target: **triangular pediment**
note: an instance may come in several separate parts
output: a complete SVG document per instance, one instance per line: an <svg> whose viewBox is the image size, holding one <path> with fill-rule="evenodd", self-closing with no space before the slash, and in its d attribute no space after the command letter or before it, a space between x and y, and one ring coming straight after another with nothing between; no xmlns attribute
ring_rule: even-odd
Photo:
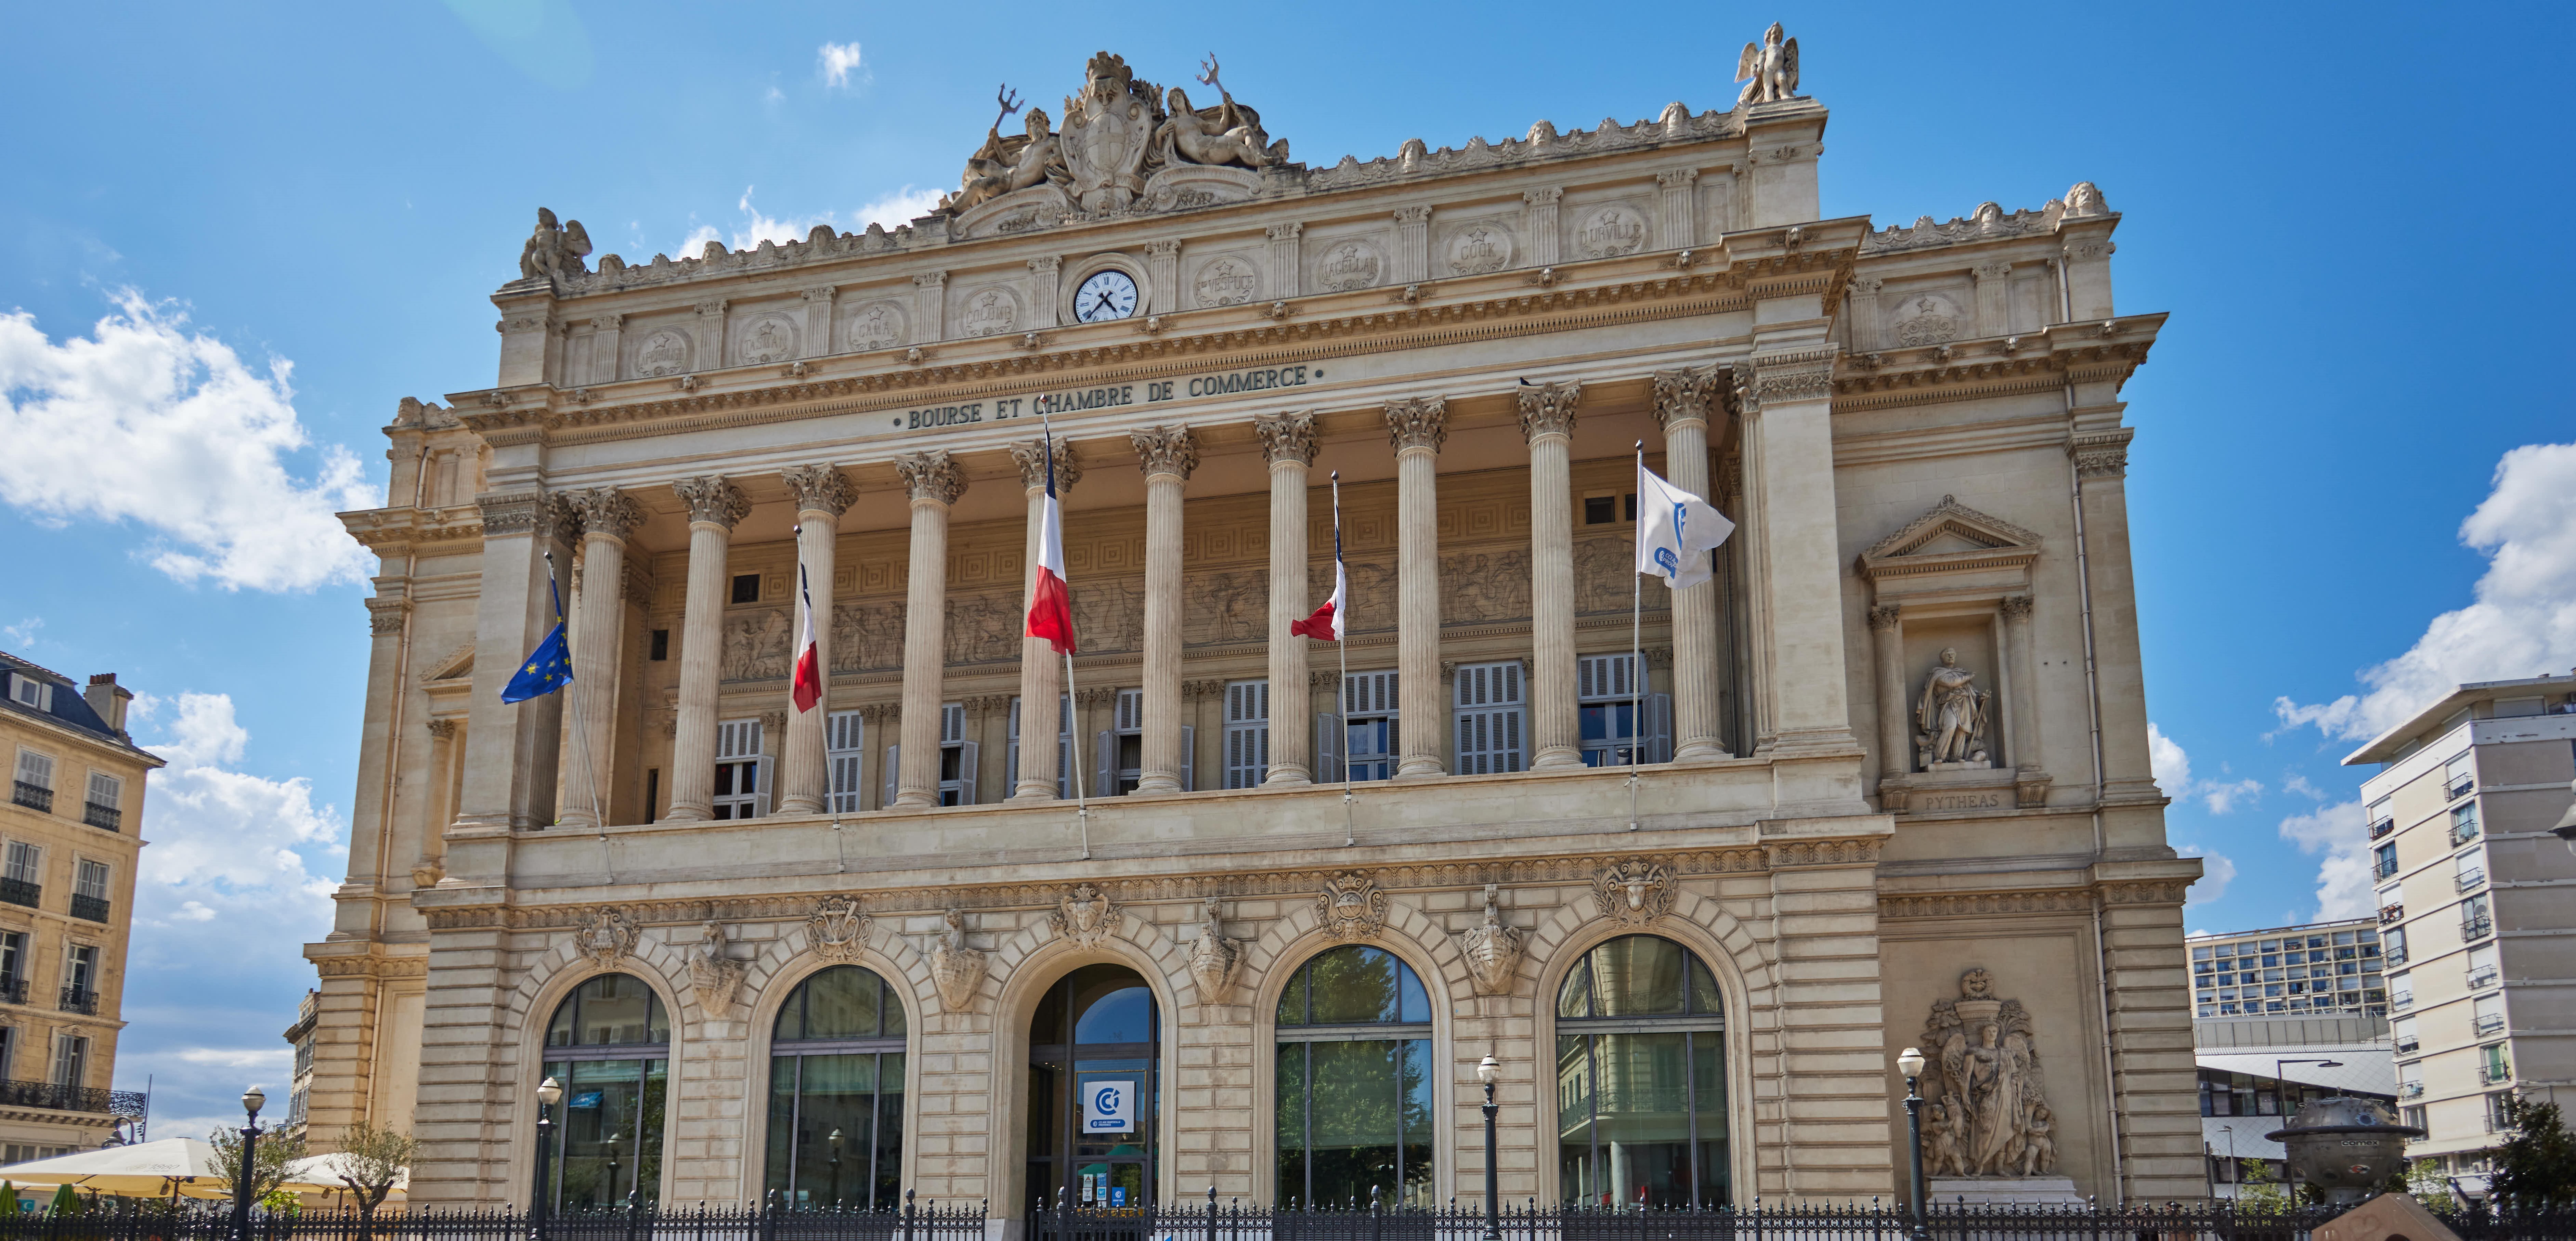
<svg viewBox="0 0 2576 1241"><path fill-rule="evenodd" d="M453 649L445 655L427 664L419 679L424 684L446 681L470 679L473 666L474 646L469 642Z"/></svg>
<svg viewBox="0 0 2576 1241"><path fill-rule="evenodd" d="M1958 502L1955 496L1945 495L1941 502L1910 523L1880 540L1860 556L1860 566L1865 575L1905 574L2006 564L2026 564L2037 556L2042 540L2039 534Z"/></svg>

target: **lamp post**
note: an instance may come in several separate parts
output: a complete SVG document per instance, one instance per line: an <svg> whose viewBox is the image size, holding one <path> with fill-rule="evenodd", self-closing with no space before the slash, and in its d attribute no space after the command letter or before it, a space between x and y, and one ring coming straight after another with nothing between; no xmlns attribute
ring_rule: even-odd
<svg viewBox="0 0 2576 1241"><path fill-rule="evenodd" d="M612 1132L606 1140L607 1158L607 1178L605 1184L603 1205L614 1205L618 1199L616 1188L618 1181L619 1157L619 1141L624 1137L622 1133Z"/></svg>
<svg viewBox="0 0 2576 1241"><path fill-rule="evenodd" d="M830 1151L830 1203L835 1210L840 1206L840 1181L843 1135L842 1130L836 1126L828 1136Z"/></svg>
<svg viewBox="0 0 2576 1241"><path fill-rule="evenodd" d="M1498 1183L1498 1160L1496 1146L1496 1120L1498 1111L1495 1089L1500 1067L1496 1058L1489 1054L1482 1058L1475 1071L1482 1084L1484 1097L1482 1108L1484 1123L1484 1191L1486 1220L1483 1241L1500 1241Z"/></svg>
<svg viewBox="0 0 2576 1241"><path fill-rule="evenodd" d="M1909 1236L1915 1241L1926 1241L1928 1230L1926 1211L1926 1184L1922 1153L1920 1077L1927 1061L1918 1048L1908 1047L1898 1056L1897 1065L1907 1084L1905 1104L1908 1118L1911 1218Z"/></svg>
<svg viewBox="0 0 2576 1241"><path fill-rule="evenodd" d="M258 1124L258 1115L265 1102L264 1092L254 1085L243 1093L241 1100L247 1116L247 1124L238 1132L241 1138L240 1157L235 1193L233 1235L237 1241L249 1241L249 1215L256 1182L255 1166L257 1140L263 1131Z"/></svg>
<svg viewBox="0 0 2576 1241"><path fill-rule="evenodd" d="M2240 1183L2236 1179L2239 1174L2237 1167L2234 1147L2232 1126L2223 1125L2220 1130L2227 1135L2228 1147L2228 1161L2226 1166L2232 1179L2228 1182L2232 1187ZM2229 1196L2231 1203L2238 1194L2232 1189Z"/></svg>
<svg viewBox="0 0 2576 1241"><path fill-rule="evenodd" d="M536 1124L537 1146L535 1165L535 1182L530 1201L531 1239L538 1238L551 1201L551 1165L554 1148L554 1124L551 1111L563 1096L563 1088L553 1076L547 1076L535 1091L540 1106Z"/></svg>

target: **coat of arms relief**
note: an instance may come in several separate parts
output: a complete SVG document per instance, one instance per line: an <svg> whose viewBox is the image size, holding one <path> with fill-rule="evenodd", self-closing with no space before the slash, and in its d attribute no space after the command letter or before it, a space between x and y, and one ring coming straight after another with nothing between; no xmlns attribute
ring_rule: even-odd
<svg viewBox="0 0 2576 1241"><path fill-rule="evenodd" d="M1006 85L997 95L998 113L983 145L967 161L958 190L943 199L936 211L996 227L1026 228L1069 214L1101 215L1242 201L1258 192L1260 170L1287 163L1288 143L1269 139L1255 110L1235 100L1222 84L1216 60L1210 56L1196 80L1218 91L1218 105L1196 108L1183 87L1165 91L1135 75L1122 57L1102 50L1089 59L1081 91L1064 99L1061 130L1042 108L1027 107L1022 133L1004 136L999 126L1024 105ZM1008 199L1010 204L985 213L976 209Z"/></svg>
<svg viewBox="0 0 2576 1241"><path fill-rule="evenodd" d="M1049 913L1048 920L1056 936L1080 947L1094 947L1119 929L1124 907L1112 901L1095 885L1084 883L1075 886L1061 901L1058 909Z"/></svg>

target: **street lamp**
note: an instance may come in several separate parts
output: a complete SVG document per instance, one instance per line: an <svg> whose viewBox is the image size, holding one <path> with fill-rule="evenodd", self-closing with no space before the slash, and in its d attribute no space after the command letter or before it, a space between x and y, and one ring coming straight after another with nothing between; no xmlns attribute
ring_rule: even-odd
<svg viewBox="0 0 2576 1241"><path fill-rule="evenodd" d="M550 1202L551 1174L550 1166L553 1153L553 1129L552 1108L562 1099L563 1089L555 1077L547 1076L538 1086L535 1093L540 1106L536 1124L537 1140L535 1186L532 1192L530 1210L532 1239L542 1235L538 1232Z"/></svg>
<svg viewBox="0 0 2576 1241"><path fill-rule="evenodd" d="M618 1144L623 1137L623 1133L613 1132L606 1138L607 1158L607 1175L604 1204L613 1206L617 1200L615 1188L618 1183L619 1149Z"/></svg>
<svg viewBox="0 0 2576 1241"><path fill-rule="evenodd" d="M263 1131L258 1124L258 1115L265 1102L265 1094L256 1086L252 1086L240 1097L247 1116L247 1123L239 1132L241 1138L240 1157L236 1186L233 1234L237 1241L249 1241L249 1214L256 1182L255 1170L256 1144Z"/></svg>
<svg viewBox="0 0 2576 1241"><path fill-rule="evenodd" d="M830 1148L830 1201L833 1208L837 1209L841 1203L840 1190L841 1154L843 1138L842 1130L836 1126L827 1137Z"/></svg>
<svg viewBox="0 0 2576 1241"><path fill-rule="evenodd" d="M1923 1100L1919 1093L1919 1079L1926 1066L1926 1059L1918 1048L1908 1047L1898 1056L1897 1065L1908 1086L1905 1104L1908 1118L1911 1214L1910 1237L1917 1241L1924 1241L1928 1236L1926 1213L1926 1186L1922 1152L1921 1111Z"/></svg>
<svg viewBox="0 0 2576 1241"><path fill-rule="evenodd" d="M1500 1067L1495 1057L1489 1054L1482 1058L1475 1071L1482 1084L1484 1097L1482 1112L1485 1124L1484 1143L1485 1183L1484 1190L1486 1221L1483 1241L1500 1241L1498 1185L1498 1164L1496 1146L1496 1119L1498 1110L1495 1095L1495 1086Z"/></svg>

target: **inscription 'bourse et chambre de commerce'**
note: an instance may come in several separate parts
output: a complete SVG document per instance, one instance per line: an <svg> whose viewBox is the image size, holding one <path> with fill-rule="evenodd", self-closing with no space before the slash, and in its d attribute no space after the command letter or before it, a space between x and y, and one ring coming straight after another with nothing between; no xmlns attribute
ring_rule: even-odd
<svg viewBox="0 0 2576 1241"><path fill-rule="evenodd" d="M1006 89L981 141L960 117L958 189L910 224L629 263L548 210L501 287L495 382L396 407L389 506L342 516L379 557L350 869L331 932L306 947L322 986L305 1113L320 1145L363 1119L416 1134L415 1205L778 1200L817 1207L989 1199L998 1238L1056 1195L1428 1204L1482 1199L1481 1059L1495 1057L1502 1197L1666 1205L1902 1194L1909 1159L1896 1052L1927 1054L1925 1152L1943 1193L2023 1202L2203 1195L2180 910L2200 863L2169 848L2149 761L2125 499L2125 384L2165 320L2113 306L2113 210L2090 182L2044 204L1888 225L1818 211L1826 108L1801 90L1797 43L1775 25L1746 47L1730 106L1304 163L1217 70L1090 56L1055 116ZM1640 442L1645 466L1735 523L1699 584L1634 575ZM1078 648L1069 661L1024 633L1051 479ZM511 704L501 692L554 623L549 564L563 583L572 686ZM811 593L819 701L796 707L800 579ZM1291 631L1334 592L1336 547L1348 572L1339 644ZM537 1085L564 1084L540 1187Z"/></svg>

